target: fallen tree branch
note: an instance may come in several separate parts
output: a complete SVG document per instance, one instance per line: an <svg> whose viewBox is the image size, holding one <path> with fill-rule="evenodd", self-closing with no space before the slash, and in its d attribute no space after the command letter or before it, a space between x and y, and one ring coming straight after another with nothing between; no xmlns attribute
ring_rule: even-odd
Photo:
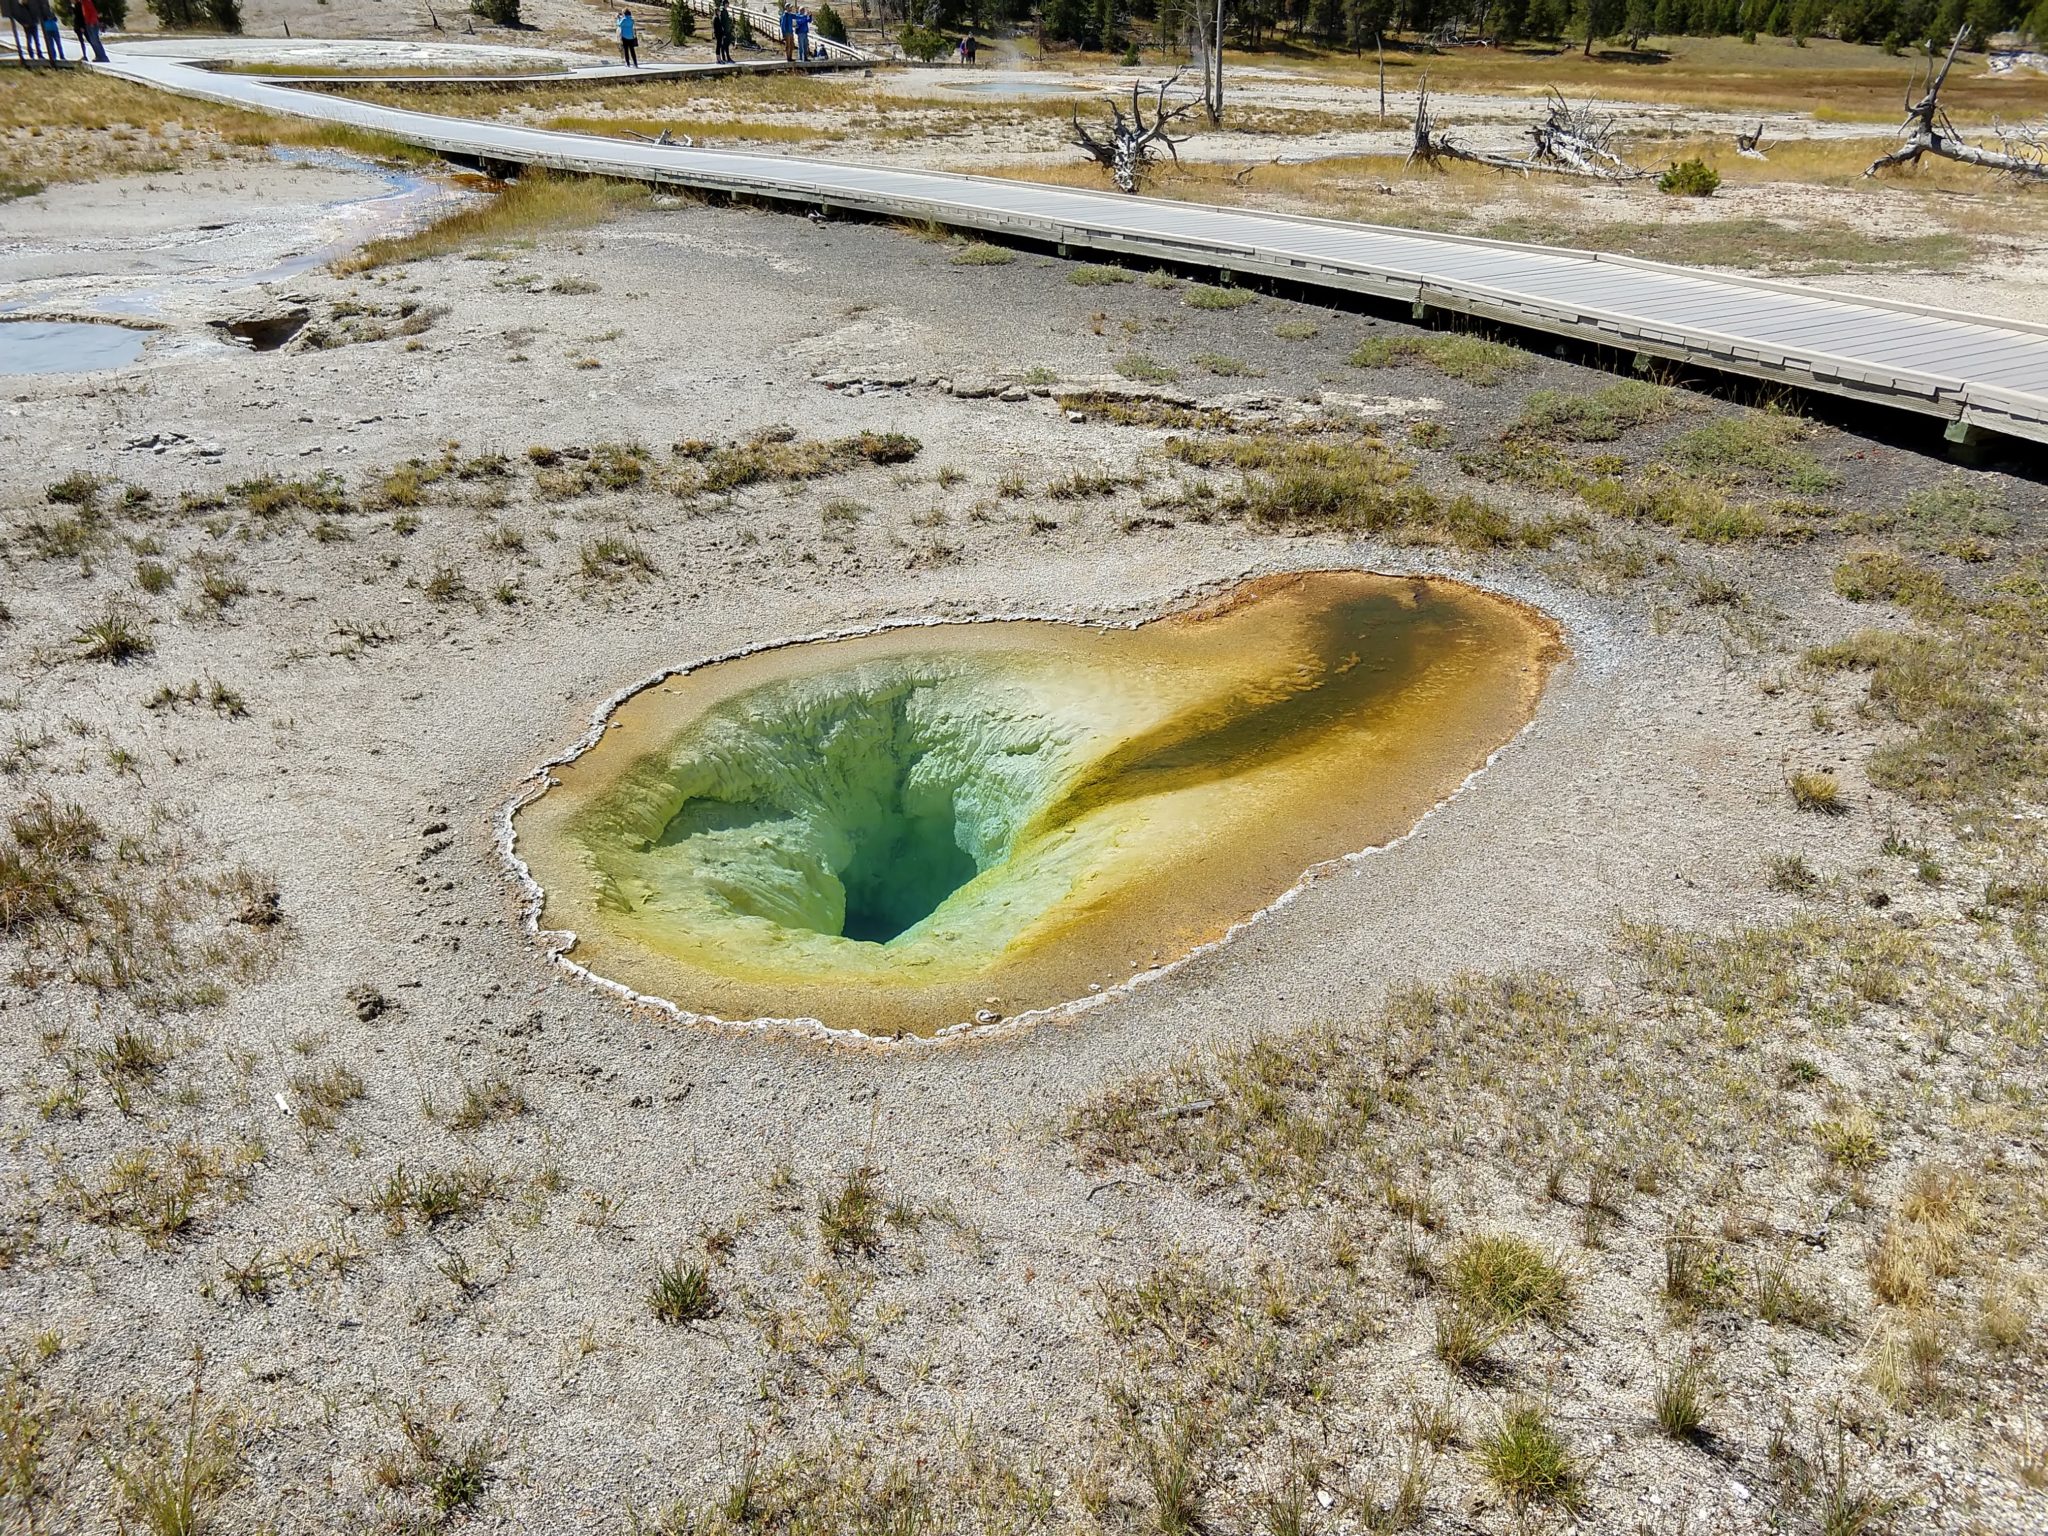
<svg viewBox="0 0 2048 1536"><path fill-rule="evenodd" d="M2048 146L2043 146L2041 125L1995 126L2002 148L1991 151L1963 140L1940 101L1940 93L1970 29L1958 28L1947 54L1937 71L1930 50L1927 86L1917 101L1912 98L1909 81L1906 114L1900 130L1903 142L1897 148L1878 158L1866 169L1865 177L1874 177L1881 171L1917 162L1926 154L1990 170L2028 182L2048 182Z"/></svg>
<svg viewBox="0 0 2048 1536"><path fill-rule="evenodd" d="M1438 129L1429 106L1427 75L1420 82L1408 163L1419 158L1433 168L1446 158L1525 174L1534 172L1613 181L1645 179L1658 173L1627 164L1610 146L1616 131L1614 120L1596 115L1591 102L1573 108L1555 89L1544 119L1530 129L1535 151L1530 156L1520 157L1472 149Z"/></svg>

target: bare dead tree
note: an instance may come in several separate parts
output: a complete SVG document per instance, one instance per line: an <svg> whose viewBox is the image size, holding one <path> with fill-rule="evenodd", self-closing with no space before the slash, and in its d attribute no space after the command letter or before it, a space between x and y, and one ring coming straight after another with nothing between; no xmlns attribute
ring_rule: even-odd
<svg viewBox="0 0 2048 1536"><path fill-rule="evenodd" d="M1760 120L1755 130L1749 133L1737 133L1736 144L1738 154L1744 157L1762 160L1767 158L1764 148L1765 123Z"/></svg>
<svg viewBox="0 0 2048 1536"><path fill-rule="evenodd" d="M1108 103L1111 119L1106 139L1080 123L1077 108L1072 115L1072 142L1111 173L1118 188L1127 193L1134 193L1147 170L1155 145L1163 145L1177 164L1177 138L1170 132L1172 125L1194 112L1202 104L1193 100L1169 106L1168 94L1183 72L1179 70L1157 84L1151 122L1146 123L1141 83L1133 82L1129 115L1114 101Z"/></svg>
<svg viewBox="0 0 2048 1536"><path fill-rule="evenodd" d="M1535 147L1530 156L1513 156L1469 148L1438 128L1429 104L1427 76L1419 87L1409 162L1419 159L1434 168L1447 158L1522 173L1535 172L1614 181L1642 179L1657 173L1631 166L1611 147L1617 129L1613 120L1599 115L1591 102L1575 109L1554 91L1544 119L1529 130Z"/></svg>
<svg viewBox="0 0 2048 1536"><path fill-rule="evenodd" d="M1211 124L1220 125L1223 113L1223 44L1226 0L1215 0L1212 16L1206 0L1193 0L1188 12L1191 48L1201 75L1201 104Z"/></svg>
<svg viewBox="0 0 2048 1536"><path fill-rule="evenodd" d="M1476 161L1479 157L1438 129L1429 103L1428 78L1426 72L1420 79L1416 108L1413 115L1411 148L1404 164L1411 164L1418 159L1434 169L1445 159Z"/></svg>
<svg viewBox="0 0 2048 1536"><path fill-rule="evenodd" d="M2039 125L1994 126L2002 148L1993 151L1970 143L1959 134L1938 97L1968 33L1967 26L1957 30L1945 59L1937 69L1930 49L1926 87L1916 102L1909 82L1901 146L1875 160L1866 170L1866 178L1899 165L1916 163L1927 154L1989 169L2026 181L2048 181L2048 166Z"/></svg>

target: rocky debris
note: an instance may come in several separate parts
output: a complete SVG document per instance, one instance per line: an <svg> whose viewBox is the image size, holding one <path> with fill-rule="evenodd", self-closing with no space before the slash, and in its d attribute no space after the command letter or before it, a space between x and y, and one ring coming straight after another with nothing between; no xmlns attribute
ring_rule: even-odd
<svg viewBox="0 0 2048 1536"><path fill-rule="evenodd" d="M175 452L191 457L213 460L223 457L225 450L217 441L195 441L186 434L174 431L160 431L131 438L123 445L122 452L145 452L160 456Z"/></svg>
<svg viewBox="0 0 2048 1536"><path fill-rule="evenodd" d="M275 928L284 921L281 894L274 885L264 884L252 889L248 892L234 920L247 926L262 929Z"/></svg>
<svg viewBox="0 0 2048 1536"><path fill-rule="evenodd" d="M352 1006L359 1021L366 1023L373 1022L394 1009L396 1004L375 987L366 983L350 986L344 994L346 1001Z"/></svg>
<svg viewBox="0 0 2048 1536"><path fill-rule="evenodd" d="M829 389L855 395L883 391L899 391L921 386L929 387L938 383L938 379L909 372L879 372L872 369L814 374L813 380Z"/></svg>

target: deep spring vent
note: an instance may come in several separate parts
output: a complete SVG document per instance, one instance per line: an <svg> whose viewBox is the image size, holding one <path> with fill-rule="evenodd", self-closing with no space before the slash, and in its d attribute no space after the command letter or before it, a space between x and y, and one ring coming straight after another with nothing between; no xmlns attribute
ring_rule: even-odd
<svg viewBox="0 0 2048 1536"><path fill-rule="evenodd" d="M885 944L918 927L960 888L1007 856L1022 812L1037 799L1058 754L1053 728L1023 703L942 679L878 675L872 671L749 695L721 712L701 749L670 765L672 790L682 796L651 845L640 878L660 889L678 877L701 881L732 914L863 943Z"/></svg>

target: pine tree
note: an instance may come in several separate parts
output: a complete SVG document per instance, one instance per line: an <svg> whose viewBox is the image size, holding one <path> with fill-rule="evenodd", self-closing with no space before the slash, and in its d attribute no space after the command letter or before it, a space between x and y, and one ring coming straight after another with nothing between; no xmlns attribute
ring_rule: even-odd
<svg viewBox="0 0 2048 1536"><path fill-rule="evenodd" d="M1596 40L1613 36L1619 31L1625 16L1626 0L1579 0L1578 20L1584 35L1584 56L1590 58L1592 45Z"/></svg>

